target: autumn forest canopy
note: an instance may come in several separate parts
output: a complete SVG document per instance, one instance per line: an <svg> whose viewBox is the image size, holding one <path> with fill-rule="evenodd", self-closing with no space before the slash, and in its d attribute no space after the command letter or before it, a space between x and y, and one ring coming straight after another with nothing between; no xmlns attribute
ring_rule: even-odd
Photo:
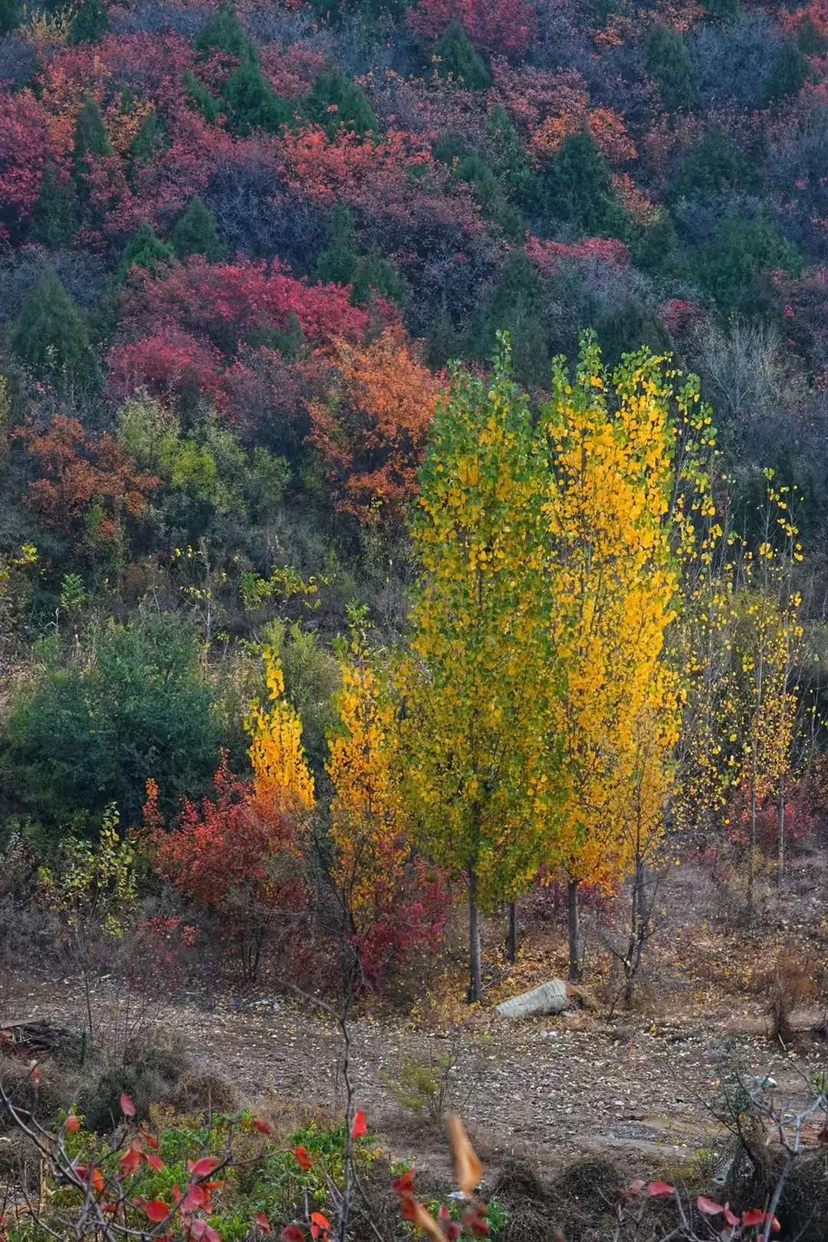
<svg viewBox="0 0 828 1242"><path fill-rule="evenodd" d="M222 978L273 979L328 995L347 949L353 994L410 1002L412 974L449 955L471 1000L483 998L492 954L519 952L521 902L549 902L566 926L570 980L585 974L581 918L626 894L618 963L629 1004L650 932L652 874L683 859L714 868L748 921L828 824L823 615L828 578L828 7L743 0L258 0L0 3L0 631L5 685L0 713L0 930L12 952L25 949L25 917L45 920L41 943L91 919L110 948L125 935L160 936L194 969L193 944Z"/></svg>

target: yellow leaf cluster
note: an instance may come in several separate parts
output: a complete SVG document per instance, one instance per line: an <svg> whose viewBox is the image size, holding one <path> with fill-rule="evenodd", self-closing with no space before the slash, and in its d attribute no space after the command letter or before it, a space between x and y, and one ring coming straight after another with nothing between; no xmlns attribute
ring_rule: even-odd
<svg viewBox="0 0 828 1242"><path fill-rule="evenodd" d="M679 583L677 563L672 551L673 523L670 504L674 489L674 430L669 416L672 388L654 359L642 358L606 382L596 348L587 342L574 385L561 368L540 425L548 446L550 473L544 510L547 533L546 588L549 594L549 640L558 662L558 686L548 698L549 732L559 748L550 761L564 792L563 802L548 826L547 863L569 879L609 887L623 875L634 855L654 849L662 832L680 720L680 682L666 659L666 635L676 616Z"/></svg>
<svg viewBox="0 0 828 1242"><path fill-rule="evenodd" d="M254 797L263 808L271 808L280 815L300 818L308 813L315 804L314 781L307 764L302 743L302 728L299 716L285 696L284 679L278 655L267 645L262 652L268 701L253 700L245 725L252 739L249 751L253 769Z"/></svg>
<svg viewBox="0 0 828 1242"><path fill-rule="evenodd" d="M361 916L381 911L390 904L409 852L403 828L404 810L395 766L396 714L378 675L363 657L354 663L346 663L342 669L343 687L338 699L339 731L330 740L327 770L335 792L331 806L331 835L336 850L335 879L347 897L352 918L359 924Z"/></svg>

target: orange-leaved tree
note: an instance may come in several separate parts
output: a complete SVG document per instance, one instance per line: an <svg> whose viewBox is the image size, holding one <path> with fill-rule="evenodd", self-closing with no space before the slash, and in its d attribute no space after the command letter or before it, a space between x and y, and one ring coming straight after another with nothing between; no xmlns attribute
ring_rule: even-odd
<svg viewBox="0 0 828 1242"><path fill-rule="evenodd" d="M388 328L373 342L361 348L338 339L334 352L334 378L326 400L309 405L313 442L321 456L324 468L334 487L337 507L367 523L399 519L405 504L416 494L418 470L441 385L412 351L401 328Z"/></svg>

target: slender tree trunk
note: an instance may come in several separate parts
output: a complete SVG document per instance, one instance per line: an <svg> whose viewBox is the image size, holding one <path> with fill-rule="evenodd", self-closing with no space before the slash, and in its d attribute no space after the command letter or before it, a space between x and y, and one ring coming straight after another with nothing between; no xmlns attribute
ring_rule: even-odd
<svg viewBox="0 0 828 1242"><path fill-rule="evenodd" d="M757 802L755 777L751 782L750 823L750 832L747 881L747 913L748 921L752 921L754 910L755 859L757 835Z"/></svg>
<svg viewBox="0 0 828 1242"><path fill-rule="evenodd" d="M639 860L637 860L631 898L630 930L627 960L625 964L625 1002L629 1007L633 1001L636 967L636 951L639 940L640 928L640 894L642 875L642 868Z"/></svg>
<svg viewBox="0 0 828 1242"><path fill-rule="evenodd" d="M469 960L470 978L468 996L469 1003L474 1003L480 1000L482 996L481 937L480 920L480 913L478 903L478 888L476 868L472 866L469 870Z"/></svg>
<svg viewBox="0 0 828 1242"><path fill-rule="evenodd" d="M512 901L509 905L508 910L507 956L510 963L514 964L517 958L518 942L518 932L517 909L516 901Z"/></svg>
<svg viewBox="0 0 828 1242"><path fill-rule="evenodd" d="M786 821L786 812L784 778L780 782L778 802L778 853L777 884L780 888L783 882L785 870L785 853L786 843L785 839Z"/></svg>
<svg viewBox="0 0 828 1242"><path fill-rule="evenodd" d="M568 879L568 921L569 943L569 970L568 977L570 982L580 982L583 974L580 916L578 897L579 881Z"/></svg>

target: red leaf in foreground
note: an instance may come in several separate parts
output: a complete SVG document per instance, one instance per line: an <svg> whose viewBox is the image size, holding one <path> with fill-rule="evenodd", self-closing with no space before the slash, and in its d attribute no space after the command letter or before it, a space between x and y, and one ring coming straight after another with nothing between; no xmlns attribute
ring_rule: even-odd
<svg viewBox="0 0 828 1242"><path fill-rule="evenodd" d="M290 1224L283 1229L281 1233L282 1242L304 1242L304 1235L301 1229L296 1224Z"/></svg>
<svg viewBox="0 0 828 1242"><path fill-rule="evenodd" d="M78 1133L80 1126L80 1122L77 1116L73 1115L69 1115L66 1119L65 1123L65 1127L68 1132L73 1134Z"/></svg>
<svg viewBox="0 0 828 1242"><path fill-rule="evenodd" d="M367 1127L364 1112L358 1110L355 1115L352 1125L351 1134L351 1138L357 1138L367 1134Z"/></svg>
<svg viewBox="0 0 828 1242"><path fill-rule="evenodd" d="M221 1242L220 1235L202 1218L191 1223L189 1227L189 1236L198 1239L205 1239L205 1242Z"/></svg>
<svg viewBox="0 0 828 1242"><path fill-rule="evenodd" d="M121 1111L125 1117L132 1118L136 1116L136 1110L134 1102L128 1094L122 1093L120 1100Z"/></svg>
<svg viewBox="0 0 828 1242"><path fill-rule="evenodd" d="M742 1214L742 1225L746 1227L750 1227L763 1224L766 1219L766 1213L759 1209L749 1209Z"/></svg>
<svg viewBox="0 0 828 1242"><path fill-rule="evenodd" d="M256 1130L266 1135L272 1135L273 1132L271 1126L262 1118L254 1118L253 1124Z"/></svg>
<svg viewBox="0 0 828 1242"><path fill-rule="evenodd" d="M656 1181L648 1184L646 1189L648 1197L659 1197L671 1195L675 1192L674 1186L662 1181Z"/></svg>
<svg viewBox="0 0 828 1242"><path fill-rule="evenodd" d="M159 1172L163 1170L165 1166L163 1160L154 1152L146 1153L146 1160L149 1166L157 1172Z"/></svg>
<svg viewBox="0 0 828 1242"><path fill-rule="evenodd" d="M729 1206L726 1202L724 1210L725 1219L728 1225L732 1227L738 1226L740 1222L739 1217L730 1210Z"/></svg>
<svg viewBox="0 0 828 1242"><path fill-rule="evenodd" d="M202 1186L193 1183L188 1189L186 1194L181 1204L181 1209L184 1214L204 1205L207 1199L207 1195Z"/></svg>
<svg viewBox="0 0 828 1242"><path fill-rule="evenodd" d="M405 1170L393 1183L393 1189L397 1194L404 1195L409 1195L413 1193L414 1174L412 1170Z"/></svg>
<svg viewBox="0 0 828 1242"><path fill-rule="evenodd" d="M317 1211L311 1214L311 1234L314 1239L321 1237L325 1237L330 1234L331 1228L329 1220L320 1212Z"/></svg>
<svg viewBox="0 0 828 1242"><path fill-rule="evenodd" d="M268 1234L272 1232L268 1218L264 1212L257 1212L253 1218L254 1222L263 1233Z"/></svg>
<svg viewBox="0 0 828 1242"><path fill-rule="evenodd" d="M169 1207L161 1200L154 1200L144 1204L144 1210L149 1220L156 1224L166 1219L170 1211Z"/></svg>
<svg viewBox="0 0 828 1242"><path fill-rule="evenodd" d="M697 1199L697 1207L699 1211L706 1215L718 1215L724 1211L723 1206L700 1194Z"/></svg>
<svg viewBox="0 0 828 1242"><path fill-rule="evenodd" d="M196 1178L206 1177L216 1169L220 1162L215 1156L206 1156L193 1163L188 1163L188 1171Z"/></svg>
<svg viewBox="0 0 828 1242"><path fill-rule="evenodd" d="M297 1146L294 1150L294 1155L301 1169L308 1170L313 1167L313 1162L307 1149L303 1146Z"/></svg>
<svg viewBox="0 0 828 1242"><path fill-rule="evenodd" d="M134 1149L130 1148L121 1159L119 1163L120 1175L123 1177L130 1176L135 1173L140 1169L143 1157L141 1152Z"/></svg>

